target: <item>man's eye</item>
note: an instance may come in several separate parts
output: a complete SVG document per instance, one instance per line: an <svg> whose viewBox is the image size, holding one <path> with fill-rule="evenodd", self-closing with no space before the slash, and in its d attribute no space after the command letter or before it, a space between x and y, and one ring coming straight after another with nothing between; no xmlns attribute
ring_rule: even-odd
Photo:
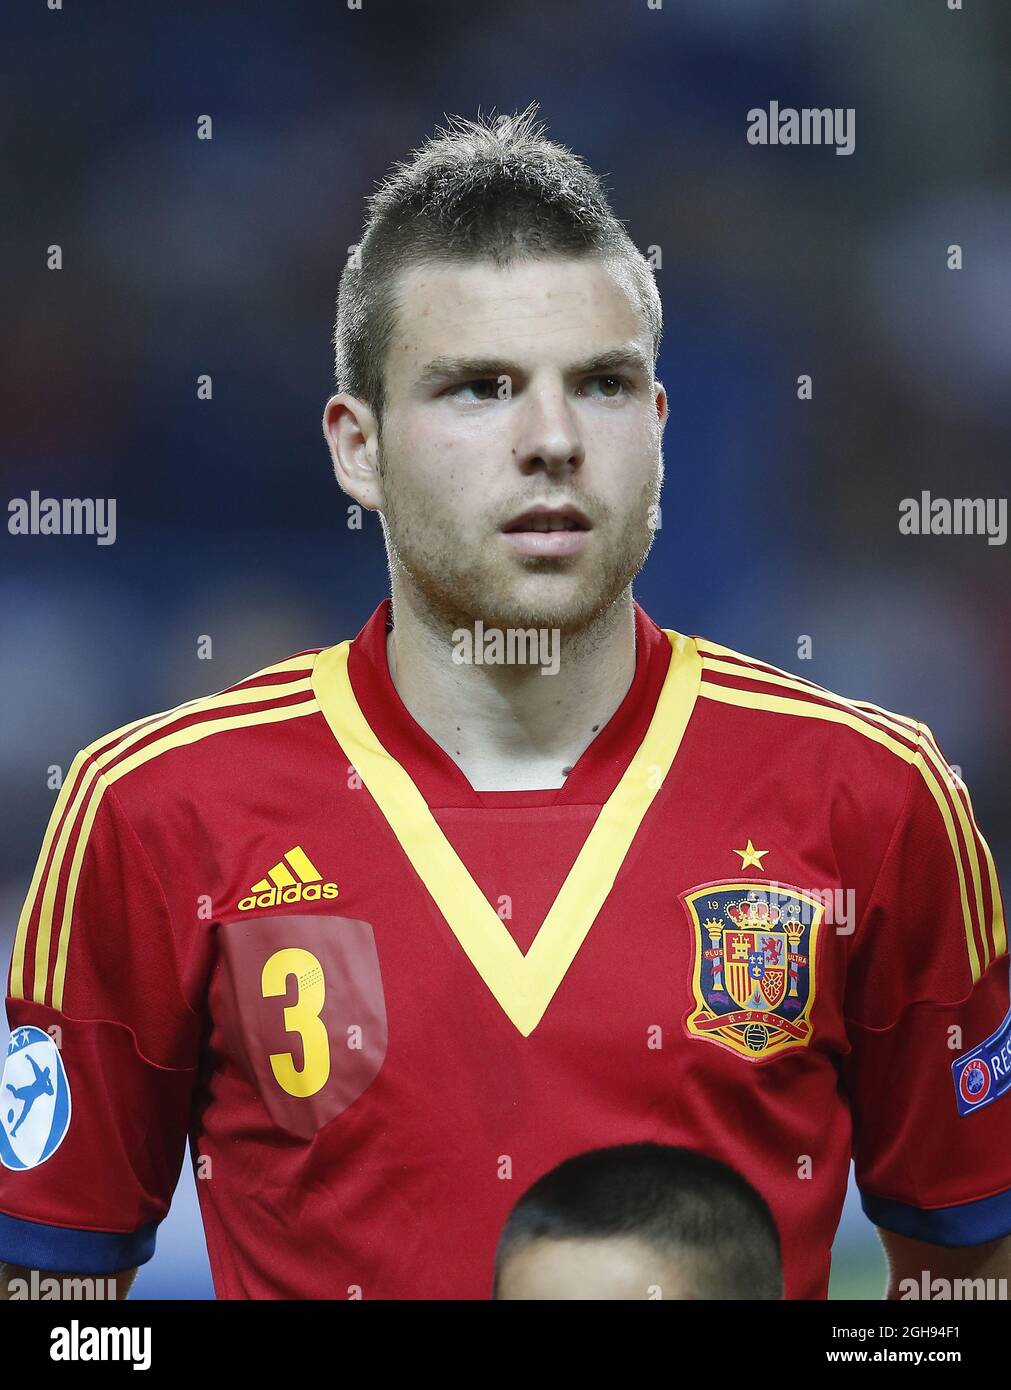
<svg viewBox="0 0 1011 1390"><path fill-rule="evenodd" d="M606 388L602 392L604 399L620 399L621 395L627 392L629 382L624 377L612 375L603 375L588 379L592 382L599 383Z"/></svg>
<svg viewBox="0 0 1011 1390"><path fill-rule="evenodd" d="M462 391L469 390L473 392L476 399L484 401L496 398L498 391L498 381L493 378L484 378L482 379L475 379L459 383L450 389L450 394L455 395Z"/></svg>

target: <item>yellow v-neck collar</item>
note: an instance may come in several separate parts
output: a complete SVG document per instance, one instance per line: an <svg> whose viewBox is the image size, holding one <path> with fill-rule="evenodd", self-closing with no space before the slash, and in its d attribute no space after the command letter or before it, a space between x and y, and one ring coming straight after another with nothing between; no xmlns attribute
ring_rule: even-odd
<svg viewBox="0 0 1011 1390"><path fill-rule="evenodd" d="M677 753L699 692L702 662L693 639L664 628L672 649L671 660L647 731L598 816L525 956L448 840L412 778L376 737L359 705L348 674L349 640L322 651L315 662L312 683L317 701L339 745L358 774L472 965L519 1032L528 1037L535 1029L585 939L620 870L632 842Z"/></svg>

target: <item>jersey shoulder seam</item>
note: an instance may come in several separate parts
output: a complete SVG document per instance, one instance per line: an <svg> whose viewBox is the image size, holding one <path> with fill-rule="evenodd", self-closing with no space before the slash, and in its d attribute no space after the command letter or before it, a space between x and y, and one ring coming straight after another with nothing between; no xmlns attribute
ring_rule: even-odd
<svg viewBox="0 0 1011 1390"><path fill-rule="evenodd" d="M913 716L899 713L868 701L842 695L815 682L767 662L699 636L694 639L702 663L700 696L727 704L798 718L815 718L848 728L887 749L906 763L914 761L927 728Z"/></svg>
<svg viewBox="0 0 1011 1390"><path fill-rule="evenodd" d="M79 755L110 785L175 748L236 729L315 714L319 708L311 683L315 662L322 648L313 648L271 664L219 690L139 718L106 733L82 749ZM149 743L152 735L161 735Z"/></svg>

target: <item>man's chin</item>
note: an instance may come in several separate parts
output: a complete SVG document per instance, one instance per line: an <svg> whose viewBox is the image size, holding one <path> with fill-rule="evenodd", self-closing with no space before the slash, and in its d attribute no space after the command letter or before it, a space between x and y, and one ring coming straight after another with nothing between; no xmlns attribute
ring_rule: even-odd
<svg viewBox="0 0 1011 1390"><path fill-rule="evenodd" d="M630 584L643 565L649 549L630 546L603 564L599 556L593 565L575 564L565 570L555 566L524 570L517 566L480 565L462 569L452 564L433 570L430 565L412 572L413 582L432 612L452 628L471 627L480 621L485 629L556 629L564 637L589 632L629 591Z"/></svg>
<svg viewBox="0 0 1011 1390"><path fill-rule="evenodd" d="M550 577L542 576L527 581L506 592L500 591L476 597L470 609L486 628L543 629L558 630L563 637L586 630L619 599L627 587L627 581L613 593L573 584L569 581L557 582Z"/></svg>

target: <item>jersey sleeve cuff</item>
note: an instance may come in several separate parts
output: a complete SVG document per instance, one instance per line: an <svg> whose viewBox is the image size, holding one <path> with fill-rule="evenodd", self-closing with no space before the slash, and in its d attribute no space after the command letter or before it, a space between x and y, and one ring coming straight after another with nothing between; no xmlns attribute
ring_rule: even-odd
<svg viewBox="0 0 1011 1390"><path fill-rule="evenodd" d="M154 1254L158 1221L149 1222L131 1233L114 1233L64 1228L13 1217L0 1211L0 1260L29 1268L60 1273L97 1274L115 1274L148 1262Z"/></svg>
<svg viewBox="0 0 1011 1390"><path fill-rule="evenodd" d="M899 1235L945 1247L973 1246L1011 1234L1011 1189L989 1197L961 1204L930 1209L923 1209L861 1191L860 1198L864 1212L875 1225Z"/></svg>

